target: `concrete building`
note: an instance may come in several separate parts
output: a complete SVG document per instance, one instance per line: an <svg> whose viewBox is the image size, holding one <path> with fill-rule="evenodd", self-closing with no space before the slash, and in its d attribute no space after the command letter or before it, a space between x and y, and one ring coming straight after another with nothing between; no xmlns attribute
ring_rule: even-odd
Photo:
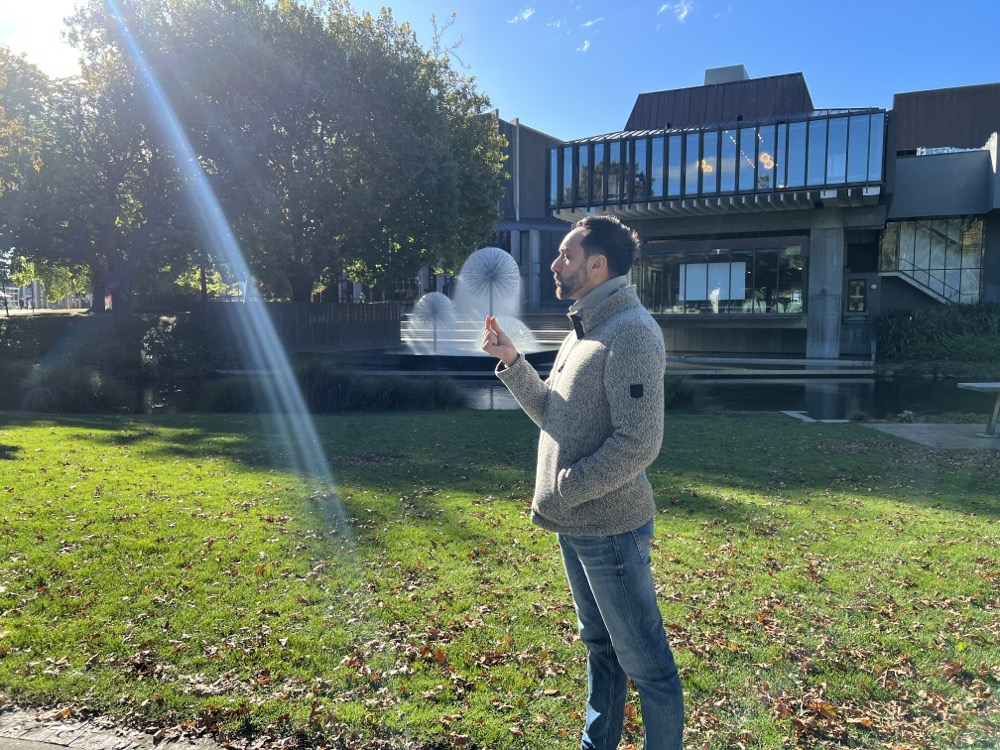
<svg viewBox="0 0 1000 750"><path fill-rule="evenodd" d="M548 216L569 223L589 213L615 214L637 230L644 248L632 274L642 300L661 324L670 352L822 358L873 356L875 316L883 309L1000 300L1000 182L997 175L997 132L1000 128L1000 83L895 95L892 108L816 109L802 73L752 79L741 65L707 71L703 86L640 94L621 132L550 145L545 156ZM510 247L528 281L528 311L545 310L549 263L567 226L563 224L550 238L512 227ZM550 226L538 215L538 232Z"/></svg>

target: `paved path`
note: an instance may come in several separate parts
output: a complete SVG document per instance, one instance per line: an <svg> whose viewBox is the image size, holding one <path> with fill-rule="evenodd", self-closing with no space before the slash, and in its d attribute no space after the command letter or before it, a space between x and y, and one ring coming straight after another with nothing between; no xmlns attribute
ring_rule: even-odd
<svg viewBox="0 0 1000 750"><path fill-rule="evenodd" d="M983 422L971 424L886 423L862 423L867 427L930 447L950 449L983 450L1000 450L1000 437L983 437L984 428Z"/></svg>
<svg viewBox="0 0 1000 750"><path fill-rule="evenodd" d="M219 750L219 746L208 738L184 738L170 736L163 732L152 735L116 726L111 720L102 718L87 720L73 719L56 710L45 712L27 711L14 708L0 708L0 750L57 750L61 748L71 748L75 750L150 750L155 747L159 750Z"/></svg>

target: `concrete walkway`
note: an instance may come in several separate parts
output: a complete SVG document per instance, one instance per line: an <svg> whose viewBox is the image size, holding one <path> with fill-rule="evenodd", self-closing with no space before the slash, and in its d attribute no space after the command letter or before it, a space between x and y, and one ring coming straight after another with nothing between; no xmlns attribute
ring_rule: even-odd
<svg viewBox="0 0 1000 750"><path fill-rule="evenodd" d="M985 422L970 424L885 423L863 423L866 427L929 447L948 449L977 450L1000 450L1000 437L984 437Z"/></svg>
<svg viewBox="0 0 1000 750"><path fill-rule="evenodd" d="M71 748L75 750L151 750L155 747L159 750L219 750L219 746L209 738L191 738L176 736L162 730L154 735L118 727L109 719L80 720L65 716L58 710L45 712L27 711L9 707L0 709L0 750L57 750L61 748Z"/></svg>

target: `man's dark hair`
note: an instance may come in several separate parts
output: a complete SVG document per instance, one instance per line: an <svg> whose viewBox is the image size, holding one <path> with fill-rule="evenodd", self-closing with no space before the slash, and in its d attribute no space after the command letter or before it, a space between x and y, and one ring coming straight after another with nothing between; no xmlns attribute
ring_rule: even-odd
<svg viewBox="0 0 1000 750"><path fill-rule="evenodd" d="M634 259L639 250L639 238L636 232L622 223L619 219L613 216L589 215L575 223L575 227L584 229L581 244L587 256L598 254L606 256L611 277L626 275L633 265Z"/></svg>

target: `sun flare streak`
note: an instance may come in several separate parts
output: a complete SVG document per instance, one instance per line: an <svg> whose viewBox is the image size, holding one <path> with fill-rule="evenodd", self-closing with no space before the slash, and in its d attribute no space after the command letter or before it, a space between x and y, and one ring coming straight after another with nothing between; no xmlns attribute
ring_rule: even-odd
<svg viewBox="0 0 1000 750"><path fill-rule="evenodd" d="M243 327L242 339L255 365L261 372L259 394L263 399L263 411L272 421L292 469L321 483L320 493L327 498L336 499L331 470L317 431L280 340L263 303L250 303L243 306L244 314L238 317ZM145 87L165 141L169 146L189 192L190 202L194 207L199 231L210 252L234 270L236 278L249 279L251 275L238 241L183 129L170 101L149 64L137 40L130 30L117 0L105 0L129 59L133 62L139 83ZM338 501L335 510L341 515Z"/></svg>

